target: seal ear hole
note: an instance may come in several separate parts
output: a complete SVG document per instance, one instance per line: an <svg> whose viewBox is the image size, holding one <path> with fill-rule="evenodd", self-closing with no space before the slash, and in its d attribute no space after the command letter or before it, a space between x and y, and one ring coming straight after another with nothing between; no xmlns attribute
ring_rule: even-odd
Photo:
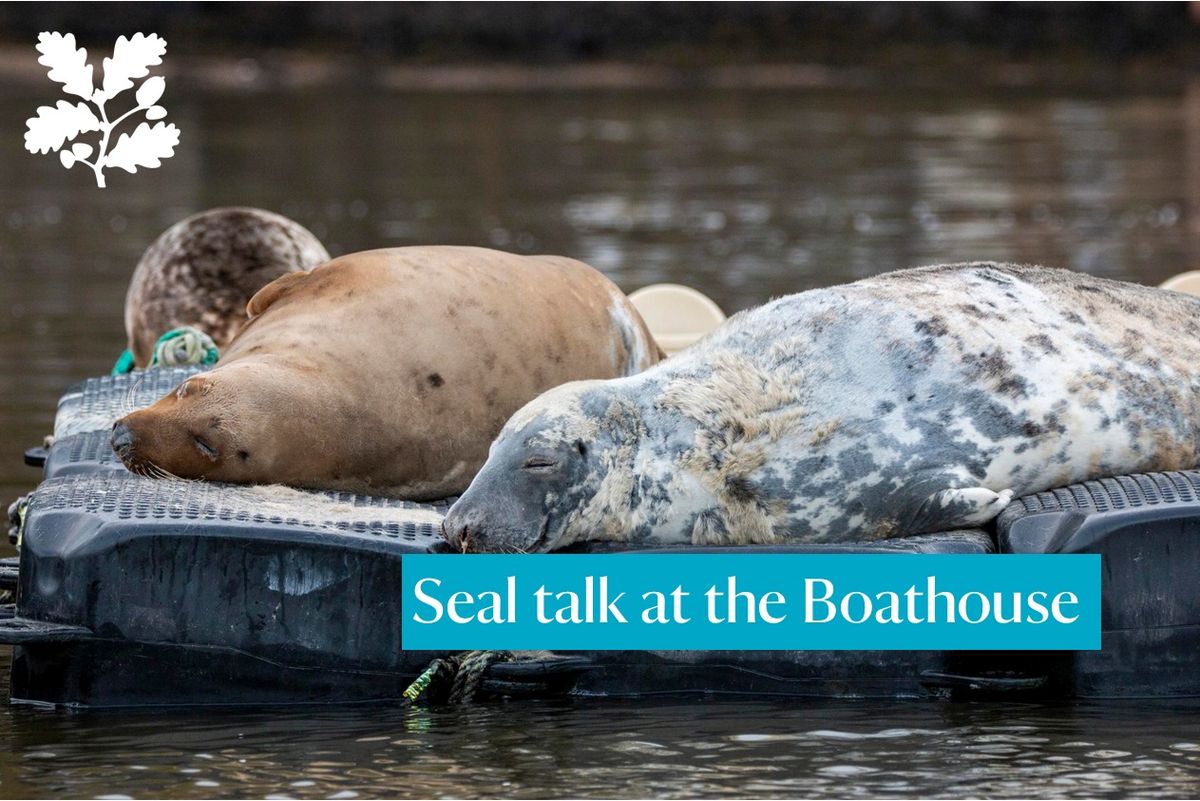
<svg viewBox="0 0 1200 801"><path fill-rule="evenodd" d="M247 451L243 450L239 450L237 453L239 458L243 461L248 461L250 455Z"/></svg>
<svg viewBox="0 0 1200 801"><path fill-rule="evenodd" d="M586 444L581 440L576 440L574 444L576 449L580 456L586 458L588 451Z"/></svg>

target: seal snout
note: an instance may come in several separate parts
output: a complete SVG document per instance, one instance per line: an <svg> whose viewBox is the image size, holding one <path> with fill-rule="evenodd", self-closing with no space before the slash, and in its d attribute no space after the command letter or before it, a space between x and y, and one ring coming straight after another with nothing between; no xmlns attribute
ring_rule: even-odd
<svg viewBox="0 0 1200 801"><path fill-rule="evenodd" d="M549 518L543 518L540 524L532 523L527 526L513 527L479 509L461 508L457 502L448 512L442 523L442 533L445 540L454 551L462 553L531 553L549 550Z"/></svg>
<svg viewBox="0 0 1200 801"><path fill-rule="evenodd" d="M111 445L115 453L125 462L133 450L134 444L134 435L132 429L124 422L120 420L114 423L111 438Z"/></svg>
<svg viewBox="0 0 1200 801"><path fill-rule="evenodd" d="M453 507L442 522L442 534L447 543L457 552L466 553L470 551L473 537L478 541L478 521L471 520L470 514L455 514Z"/></svg>

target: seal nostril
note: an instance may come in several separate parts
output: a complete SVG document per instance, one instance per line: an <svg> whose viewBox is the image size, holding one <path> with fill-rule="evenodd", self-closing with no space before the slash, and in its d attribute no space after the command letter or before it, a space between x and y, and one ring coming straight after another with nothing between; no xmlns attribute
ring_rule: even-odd
<svg viewBox="0 0 1200 801"><path fill-rule="evenodd" d="M443 538L450 547L456 551L465 552L465 546L468 536L468 531L467 527L458 525L452 522L449 525L444 519L441 528Z"/></svg>
<svg viewBox="0 0 1200 801"><path fill-rule="evenodd" d="M114 450L120 453L128 451L132 448L134 440L133 432L128 425L118 421L114 424L111 439L111 444Z"/></svg>

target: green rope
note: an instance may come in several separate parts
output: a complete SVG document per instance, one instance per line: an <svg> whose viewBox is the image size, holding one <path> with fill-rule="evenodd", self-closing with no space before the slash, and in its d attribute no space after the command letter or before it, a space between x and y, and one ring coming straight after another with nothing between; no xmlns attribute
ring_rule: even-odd
<svg viewBox="0 0 1200 801"><path fill-rule="evenodd" d="M194 364L205 365L215 364L219 358L219 350L210 336L195 327L179 327L171 330L159 337L153 347L149 367L162 366L174 366ZM111 375L120 375L132 372L135 368L134 357L131 351L126 350L121 355L111 371Z"/></svg>
<svg viewBox="0 0 1200 801"><path fill-rule="evenodd" d="M435 659L417 679L411 683L407 689L403 692L403 697L410 702L416 701L426 690L432 682L435 676L442 668L443 664L443 660Z"/></svg>
<svg viewBox="0 0 1200 801"><path fill-rule="evenodd" d="M135 367L134 355L130 350L126 349L120 356L112 369L110 374L114 376L122 375L132 372Z"/></svg>
<svg viewBox="0 0 1200 801"><path fill-rule="evenodd" d="M192 364L211 365L218 361L219 351L211 337L198 329L191 327L179 327L171 330L162 335L155 344L149 366L174 366Z"/></svg>
<svg viewBox="0 0 1200 801"><path fill-rule="evenodd" d="M470 651L457 655L434 660L402 694L409 703L414 702L432 688L431 696L444 694L444 703L455 705L469 704L477 698L487 671L494 663L511 661L513 655L507 651Z"/></svg>

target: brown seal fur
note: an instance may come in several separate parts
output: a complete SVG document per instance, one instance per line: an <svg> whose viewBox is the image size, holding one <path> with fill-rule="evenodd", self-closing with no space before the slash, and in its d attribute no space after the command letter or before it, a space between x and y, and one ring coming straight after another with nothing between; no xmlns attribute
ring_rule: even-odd
<svg viewBox="0 0 1200 801"><path fill-rule="evenodd" d="M283 216L255 208L216 208L188 217L163 233L146 251L135 270L126 298L125 321L129 349L140 367L148 365L155 342L165 331L182 326L193 326L208 333L220 349L225 347L245 321L245 304L261 288L286 273L308 269L329 260L329 254L315 236L299 224Z"/></svg>
<svg viewBox="0 0 1200 801"><path fill-rule="evenodd" d="M658 362L659 352L639 315L617 287L589 266L566 258L521 256L469 247L411 247L364 252L341 257L311 271L284 276L259 292L247 306L251 319L213 370L191 378L156 404L121 419L114 428L114 447L130 469L143 474L366 492L418 500L445 497L462 491L487 456L490 442L511 414L539 393L570 380L630 376Z"/></svg>

